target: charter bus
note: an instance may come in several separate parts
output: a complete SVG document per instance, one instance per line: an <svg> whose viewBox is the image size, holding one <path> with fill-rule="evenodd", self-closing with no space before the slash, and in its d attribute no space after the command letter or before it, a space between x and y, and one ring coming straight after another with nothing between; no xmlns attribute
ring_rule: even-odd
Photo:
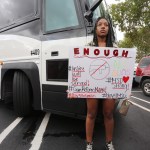
<svg viewBox="0 0 150 150"><path fill-rule="evenodd" d="M39 110L73 117L84 118L86 114L86 101L83 99L75 99L69 100L67 99L68 63L69 56L67 46L86 46L92 39L93 24L97 17L102 16L107 16L111 23L109 14L105 6L105 2L101 0L6 0L1 0L0 9L0 57L1 87L1 101L3 101L7 104L12 104L13 108L17 115L22 117L30 114L32 110ZM111 38L114 39L114 34ZM113 31L113 26L111 30Z"/></svg>

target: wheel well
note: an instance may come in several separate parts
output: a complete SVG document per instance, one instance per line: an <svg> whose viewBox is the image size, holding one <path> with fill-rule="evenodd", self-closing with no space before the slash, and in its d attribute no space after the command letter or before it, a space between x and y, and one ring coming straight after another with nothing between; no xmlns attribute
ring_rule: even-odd
<svg viewBox="0 0 150 150"><path fill-rule="evenodd" d="M3 77L1 86L2 92L2 98L5 102L6 104L13 103L13 80L15 71L19 71L24 72L21 70L15 70L11 69L7 71ZM29 82L32 92L31 91L32 95L31 95L32 97L32 101L33 99L33 92L31 84L31 83L30 79ZM24 73L27 77L29 80L29 77Z"/></svg>
<svg viewBox="0 0 150 150"><path fill-rule="evenodd" d="M12 102L12 93L13 87L12 89L13 81L14 72L18 70L22 71L28 78L30 82L32 88L33 96L33 106L35 110L40 110L42 109L41 100L41 87L39 69L37 65L33 62L22 62L18 63L7 63L2 66L1 73L1 81L3 81L1 89L3 89L3 92L1 92L1 98L4 99L10 99L10 97ZM8 88L6 87L7 83L11 86ZM9 94L8 98L6 98L8 94L9 92Z"/></svg>
<svg viewBox="0 0 150 150"><path fill-rule="evenodd" d="M141 87L143 82L143 81L147 79L150 79L150 77L149 76L146 76L142 77L140 84Z"/></svg>

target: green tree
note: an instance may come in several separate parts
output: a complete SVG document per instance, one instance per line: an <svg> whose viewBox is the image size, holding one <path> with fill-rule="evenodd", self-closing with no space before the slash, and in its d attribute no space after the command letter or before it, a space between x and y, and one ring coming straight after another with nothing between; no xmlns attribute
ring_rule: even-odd
<svg viewBox="0 0 150 150"><path fill-rule="evenodd" d="M121 31L125 32L125 36L124 40L119 42L119 46L122 47L137 47L138 52L137 53L137 58L139 58L139 59L144 55L146 55L150 53L150 0L126 0L125 2L121 2L117 4L113 4L110 9L110 10L114 24L118 26Z"/></svg>

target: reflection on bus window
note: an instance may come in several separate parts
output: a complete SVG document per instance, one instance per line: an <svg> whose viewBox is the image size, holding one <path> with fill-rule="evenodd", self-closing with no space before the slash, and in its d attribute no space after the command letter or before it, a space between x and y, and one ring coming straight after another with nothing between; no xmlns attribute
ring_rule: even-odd
<svg viewBox="0 0 150 150"><path fill-rule="evenodd" d="M59 81L67 81L68 79L68 60L48 60L47 63L47 80L50 81L54 81L52 80Z"/></svg>
<svg viewBox="0 0 150 150"><path fill-rule="evenodd" d="M46 17L45 22L46 20L45 25L46 25L45 28L46 32L61 29L71 27L77 26L79 25L79 21L78 19L76 10L75 5L75 1L73 0L46 0L45 7L46 8L45 11L45 16L46 14L45 19Z"/></svg>
<svg viewBox="0 0 150 150"><path fill-rule="evenodd" d="M101 3L99 7L96 7L98 8L94 11L93 18L95 21L98 17L103 16L105 15L104 11L105 12L104 8L102 4ZM95 0L89 0L89 1L90 7L94 1Z"/></svg>
<svg viewBox="0 0 150 150"><path fill-rule="evenodd" d="M6 27L10 25L18 22L23 20L27 18L33 17L35 15L36 11L36 1L34 0L5 0L4 1L0 3L0 28Z"/></svg>

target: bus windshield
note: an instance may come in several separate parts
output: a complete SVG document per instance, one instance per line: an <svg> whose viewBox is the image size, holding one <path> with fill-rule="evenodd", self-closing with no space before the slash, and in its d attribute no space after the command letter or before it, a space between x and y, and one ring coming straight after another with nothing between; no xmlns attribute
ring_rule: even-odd
<svg viewBox="0 0 150 150"><path fill-rule="evenodd" d="M45 31L48 32L52 31L59 30L71 27L75 27L79 26L79 22L76 7L76 1L74 0L63 0L65 1L57 0L46 0L45 3Z"/></svg>

